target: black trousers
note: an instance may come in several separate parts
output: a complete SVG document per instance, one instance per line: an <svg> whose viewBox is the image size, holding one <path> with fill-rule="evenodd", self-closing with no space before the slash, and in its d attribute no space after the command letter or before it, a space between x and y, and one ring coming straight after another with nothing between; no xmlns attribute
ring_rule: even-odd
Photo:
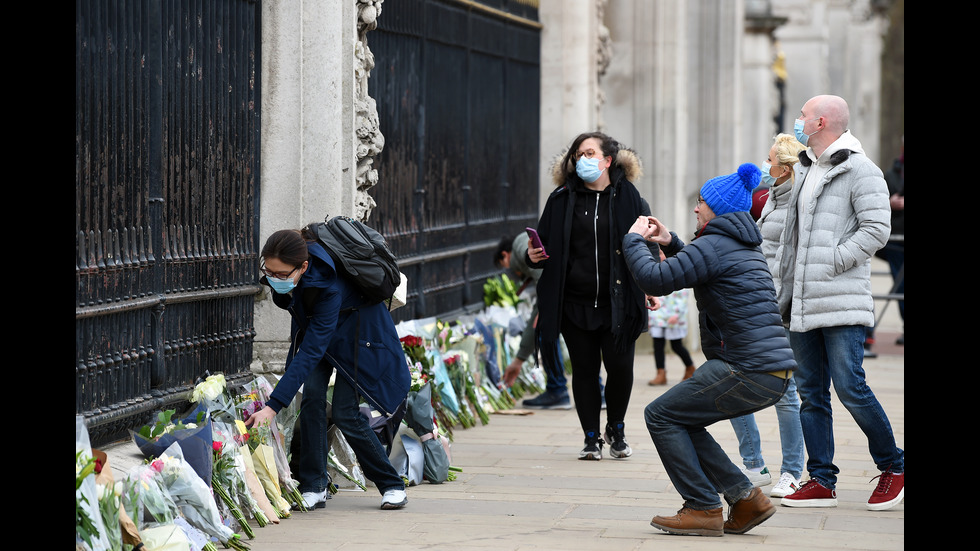
<svg viewBox="0 0 980 551"><path fill-rule="evenodd" d="M586 434L592 430L601 436L603 427L600 423L602 396L600 380L600 369L603 365L606 371L605 388L605 398L607 409L607 423L614 424L624 421L632 389L635 342L631 342L624 350L616 350L610 322L601 323L593 328L584 328L566 316L562 321L561 331L567 347L572 368L572 390L578 416L583 430Z"/></svg>

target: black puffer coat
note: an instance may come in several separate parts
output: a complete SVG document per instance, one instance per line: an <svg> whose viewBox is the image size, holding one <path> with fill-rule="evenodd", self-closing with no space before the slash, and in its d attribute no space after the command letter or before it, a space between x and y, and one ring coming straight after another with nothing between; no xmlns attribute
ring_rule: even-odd
<svg viewBox="0 0 980 551"><path fill-rule="evenodd" d="M640 235L630 233L623 238L623 248L627 264L638 284L649 295L663 296L682 288L693 288L698 307L702 346L706 358L724 360L740 371L767 372L796 369L796 363L782 324L776 300L772 277L760 248L762 237L758 227L748 212L735 212L719 216L711 220L691 243L686 245L672 232L672 243L663 248L667 259L659 263L653 261L646 243Z"/></svg>

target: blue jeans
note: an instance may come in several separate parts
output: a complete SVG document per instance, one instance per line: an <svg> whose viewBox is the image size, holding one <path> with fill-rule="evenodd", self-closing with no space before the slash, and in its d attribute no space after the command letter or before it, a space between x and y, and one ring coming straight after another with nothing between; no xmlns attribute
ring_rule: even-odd
<svg viewBox="0 0 980 551"><path fill-rule="evenodd" d="M722 360L709 360L694 372L694 376L675 385L645 408L645 421L671 482L683 498L685 507L697 510L715 509L722 505L718 495L722 493L729 504L745 498L754 487L705 428L714 423L755 412L778 402L786 390L789 380L762 373L747 373L738 371Z"/></svg>
<svg viewBox="0 0 980 551"><path fill-rule="evenodd" d="M328 426L326 410L326 396L333 369L318 365L310 374L304 384L299 420L300 426L300 454L297 463L297 476L300 492L322 492L330 481L327 469L329 448L327 436ZM382 494L388 489L404 489L404 482L389 461L385 448L365 417L360 413L358 395L344 377L338 376L335 381L332 406L332 420L348 442L366 478L372 482Z"/></svg>
<svg viewBox="0 0 980 551"><path fill-rule="evenodd" d="M805 448L800 416L801 402L797 391L795 377L791 377L785 393L775 405L780 437L782 457L780 473L789 473L797 479L802 478L805 459ZM762 455L760 434L753 414L730 419L739 443L739 452L745 467L758 469L766 466Z"/></svg>
<svg viewBox="0 0 980 551"><path fill-rule="evenodd" d="M839 468L833 463L834 443L830 387L832 382L839 399L868 439L869 451L879 470L904 473L904 451L897 446L889 420L876 397L867 384L863 367L865 328L861 326L842 326L817 329L801 333L790 332L790 341L798 366L795 374L802 403L800 415L808 458L807 469L811 477L827 488L835 489Z"/></svg>
<svg viewBox="0 0 980 551"><path fill-rule="evenodd" d="M545 344L539 333L536 336L538 340L541 362L546 375L546 392L551 394L568 395L567 383L560 341L556 339L545 349Z"/></svg>

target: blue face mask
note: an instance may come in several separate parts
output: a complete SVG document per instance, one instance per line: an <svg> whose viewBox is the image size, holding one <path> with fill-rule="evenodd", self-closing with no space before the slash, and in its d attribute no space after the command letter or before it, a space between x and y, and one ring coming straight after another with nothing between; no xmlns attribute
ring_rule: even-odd
<svg viewBox="0 0 980 551"><path fill-rule="evenodd" d="M772 187L778 179L770 175L771 168L771 164L767 162L764 162L761 168L761 182L767 186Z"/></svg>
<svg viewBox="0 0 980 551"><path fill-rule="evenodd" d="M576 162L576 173L582 180L588 183L592 183L597 180L605 169L600 170L598 167L599 159L591 158L583 156Z"/></svg>
<svg viewBox="0 0 980 551"><path fill-rule="evenodd" d="M286 294L293 290L296 286L296 285L292 278L280 279L267 276L267 280L274 291L279 294Z"/></svg>
<svg viewBox="0 0 980 551"><path fill-rule="evenodd" d="M806 134L804 131L805 122L809 122L802 119L796 119L794 126L794 130L795 136L800 143L806 146L808 141L808 137L820 131L819 129L810 134ZM809 119L812 120L817 120L815 119Z"/></svg>

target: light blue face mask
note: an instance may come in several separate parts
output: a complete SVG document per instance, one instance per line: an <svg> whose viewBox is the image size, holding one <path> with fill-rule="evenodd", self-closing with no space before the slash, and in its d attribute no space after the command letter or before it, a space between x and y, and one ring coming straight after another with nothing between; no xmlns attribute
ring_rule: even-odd
<svg viewBox="0 0 980 551"><path fill-rule="evenodd" d="M293 290L296 286L296 285L292 278L280 279L267 276L267 280L274 291L279 294L286 294Z"/></svg>
<svg viewBox="0 0 980 551"><path fill-rule="evenodd" d="M776 183L777 178L771 176L770 173L772 167L770 163L764 162L761 167L761 182L767 186L771 187Z"/></svg>
<svg viewBox="0 0 980 551"><path fill-rule="evenodd" d="M598 167L599 159L591 158L583 156L576 162L576 172L582 180L588 183L592 183L597 180L605 169L600 170Z"/></svg>
<svg viewBox="0 0 980 551"><path fill-rule="evenodd" d="M808 141L809 136L811 136L821 130L819 129L810 134L805 134L804 129L805 123L809 121L801 119L796 119L794 126L794 130L795 136L800 143L806 146ZM808 119L811 120L818 120L816 119Z"/></svg>

